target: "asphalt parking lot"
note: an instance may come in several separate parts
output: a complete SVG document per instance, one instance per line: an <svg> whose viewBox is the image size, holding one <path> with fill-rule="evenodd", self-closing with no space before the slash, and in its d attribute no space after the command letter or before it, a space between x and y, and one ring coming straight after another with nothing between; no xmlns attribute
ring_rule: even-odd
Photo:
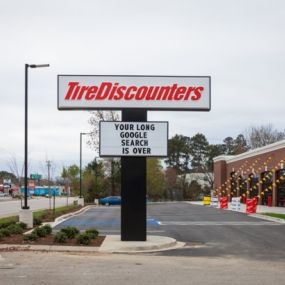
<svg viewBox="0 0 285 285"><path fill-rule="evenodd" d="M148 235L159 235L171 237L186 243L185 248L155 253L157 255L202 257L200 256L212 257L233 256L237 258L243 258L261 260L285 260L285 245L284 241L285 231L285 224L267 221L248 216L242 213L223 210L181 202L179 203L149 203L147 209L147 227ZM82 214L67 220L56 227L57 230L66 226L75 226L83 230L91 227L95 227L99 230L101 234L120 234L120 206L100 206L90 209Z"/></svg>

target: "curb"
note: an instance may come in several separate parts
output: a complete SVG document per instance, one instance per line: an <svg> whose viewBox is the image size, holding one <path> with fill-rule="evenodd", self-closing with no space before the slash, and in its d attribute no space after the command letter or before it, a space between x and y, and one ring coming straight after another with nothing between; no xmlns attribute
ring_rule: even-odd
<svg viewBox="0 0 285 285"><path fill-rule="evenodd" d="M285 224L285 220L283 219L272 217L264 215L258 213L256 214L251 214L248 216L261 219L269 221L271 221L282 224Z"/></svg>
<svg viewBox="0 0 285 285"><path fill-rule="evenodd" d="M154 252L175 249L183 247L186 243L178 242L172 238L161 236L147 236L147 241L121 241L119 235L107 235L103 243L99 249L99 253L133 253Z"/></svg>
<svg viewBox="0 0 285 285"><path fill-rule="evenodd" d="M10 244L0 244L0 249L13 250L27 250L36 251L59 252L72 252L85 253L83 252L108 254L115 253L124 253L128 254L137 253L144 253L157 252L176 249L181 248L186 244L182 242L178 242L173 238L158 236L148 236L148 241L138 242L124 242L119 240L121 236L112 236L108 235L105 239L103 243L100 247L76 246L45 245L34 245L26 244L28 245Z"/></svg>
<svg viewBox="0 0 285 285"><path fill-rule="evenodd" d="M74 216L82 213L90 209L91 208L97 207L94 205L95 206L90 205L88 206L86 206L79 210L75 212L66 214L61 216L57 218L56 218L54 222L49 222L49 224L50 224L52 228Z"/></svg>

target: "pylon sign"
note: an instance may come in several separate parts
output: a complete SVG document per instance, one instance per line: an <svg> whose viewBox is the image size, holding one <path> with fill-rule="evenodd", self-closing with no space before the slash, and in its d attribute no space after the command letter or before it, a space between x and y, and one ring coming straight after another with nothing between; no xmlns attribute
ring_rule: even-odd
<svg viewBox="0 0 285 285"><path fill-rule="evenodd" d="M135 108L153 110L182 110L209 111L211 102L210 99L210 76L113 76L81 75L58 75L58 109L62 110L103 109L114 110Z"/></svg>
<svg viewBox="0 0 285 285"><path fill-rule="evenodd" d="M168 127L167 122L147 122L147 111L151 110L180 111L211 111L211 76L117 76L95 75L58 75L58 110L122 110L122 122L101 122L100 156L121 156L121 195L122 199L121 210L121 241L146 241L146 164L146 157L153 156L163 157L167 155Z"/></svg>

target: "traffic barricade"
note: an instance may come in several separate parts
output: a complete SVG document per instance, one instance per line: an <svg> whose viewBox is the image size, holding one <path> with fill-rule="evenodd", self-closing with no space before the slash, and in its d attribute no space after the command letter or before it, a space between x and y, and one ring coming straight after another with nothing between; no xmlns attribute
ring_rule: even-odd
<svg viewBox="0 0 285 285"><path fill-rule="evenodd" d="M240 211L241 208L240 203L240 197L232 197L232 200L229 206L229 209L233 211Z"/></svg>
<svg viewBox="0 0 285 285"><path fill-rule="evenodd" d="M211 204L211 197L209 196L204 196L203 199L203 205L207 205L207 206Z"/></svg>
<svg viewBox="0 0 285 285"><path fill-rule="evenodd" d="M210 205L211 207L218 208L218 197L217 196L213 196L212 198L211 196L211 201Z"/></svg>
<svg viewBox="0 0 285 285"><path fill-rule="evenodd" d="M228 207L228 198L226 197L221 197L220 200L220 208L223 209L227 209Z"/></svg>
<svg viewBox="0 0 285 285"><path fill-rule="evenodd" d="M257 205L257 199L255 198L251 199L247 199L246 202L246 214L252 214L256 213Z"/></svg>

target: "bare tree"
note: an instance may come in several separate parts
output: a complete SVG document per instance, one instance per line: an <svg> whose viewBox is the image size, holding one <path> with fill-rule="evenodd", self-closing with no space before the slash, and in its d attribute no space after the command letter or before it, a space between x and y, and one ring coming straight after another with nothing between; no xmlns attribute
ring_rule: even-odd
<svg viewBox="0 0 285 285"><path fill-rule="evenodd" d="M285 138L285 132L283 131L279 131L273 128L272 124L267 124L269 125L262 125L258 127L250 127L250 128L246 130L246 138L251 149L253 149L267 145L281 140Z"/></svg>
<svg viewBox="0 0 285 285"><path fill-rule="evenodd" d="M8 162L8 166L11 172L17 177L17 182L18 180L19 187L21 187L21 178L23 177L24 169L24 163L19 163L19 162L14 154L11 154L9 159Z"/></svg>
<svg viewBox="0 0 285 285"><path fill-rule="evenodd" d="M96 151L98 151L99 147L99 122L102 121L119 121L120 119L120 113L115 111L92 111L94 112L90 112L91 116L88 122L91 126L91 131L90 138L87 142L87 143L90 147Z"/></svg>

